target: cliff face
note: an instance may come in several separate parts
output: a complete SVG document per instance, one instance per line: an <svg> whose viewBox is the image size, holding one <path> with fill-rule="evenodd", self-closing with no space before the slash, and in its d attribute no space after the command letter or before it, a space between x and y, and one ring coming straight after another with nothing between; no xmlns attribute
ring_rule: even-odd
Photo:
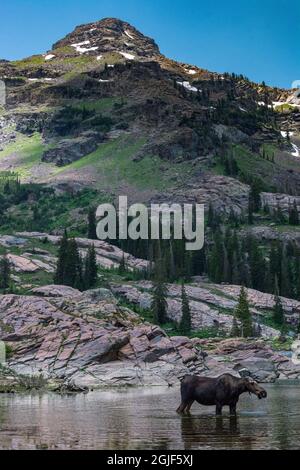
<svg viewBox="0 0 300 470"><path fill-rule="evenodd" d="M128 309L119 306L108 290L100 289L82 294L78 291L59 286L51 288L37 291L35 296L20 296L12 295L0 296L1 339L10 346L12 352L9 361L10 368L21 375L42 375L45 380L63 381L66 385L72 383L75 388L97 388L106 386L131 385L170 385L177 382L184 375L190 372L201 373L204 369L203 359L189 338L179 337L170 338L158 327L142 322L138 316Z"/></svg>

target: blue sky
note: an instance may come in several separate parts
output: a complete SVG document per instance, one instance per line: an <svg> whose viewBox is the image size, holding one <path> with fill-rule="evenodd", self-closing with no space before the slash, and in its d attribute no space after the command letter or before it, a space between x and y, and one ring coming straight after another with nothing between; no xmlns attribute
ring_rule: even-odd
<svg viewBox="0 0 300 470"><path fill-rule="evenodd" d="M263 80L274 86L290 87L293 80L300 79L299 47L300 43L300 0L294 0L212 0L50 0L11 0L3 2L0 8L0 58L13 59L21 58L50 49L52 44L72 30L76 25L94 21L106 17L116 17L128 21L145 34L154 38L159 45L162 53L173 59L197 65L213 71L242 73L258 83Z"/></svg>

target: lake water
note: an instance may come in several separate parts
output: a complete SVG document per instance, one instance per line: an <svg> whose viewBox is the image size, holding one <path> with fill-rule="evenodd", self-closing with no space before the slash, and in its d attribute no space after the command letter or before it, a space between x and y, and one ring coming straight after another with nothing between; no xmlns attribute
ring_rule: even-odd
<svg viewBox="0 0 300 470"><path fill-rule="evenodd" d="M61 396L54 394L32 395L0 395L0 449L105 449L109 450L142 449L161 450L220 449L300 449L300 385L267 385L268 397L265 401L245 394L240 399L237 418L230 418L226 409L222 418L215 418L213 407L202 407L194 403L190 417L180 417L175 411L179 403L179 388L155 388L92 392L86 395Z"/></svg>

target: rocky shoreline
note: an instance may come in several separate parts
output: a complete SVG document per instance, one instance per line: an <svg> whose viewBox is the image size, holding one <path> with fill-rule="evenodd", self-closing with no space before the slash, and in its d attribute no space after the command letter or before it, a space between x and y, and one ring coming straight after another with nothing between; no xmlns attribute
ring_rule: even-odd
<svg viewBox="0 0 300 470"><path fill-rule="evenodd" d="M35 290L29 295L0 295L0 338L9 347L10 353L7 364L6 374L0 374L0 391L15 391L36 389L38 383L40 388L58 391L86 391L106 387L176 385L185 374L217 376L227 371L235 375L249 375L260 382L273 382L277 380L300 379L300 365L294 364L288 353L274 351L269 339L223 339L219 338L203 339L178 336L169 337L161 328L146 322L131 309L121 306L109 289L96 289L82 293L64 286L46 286Z"/></svg>

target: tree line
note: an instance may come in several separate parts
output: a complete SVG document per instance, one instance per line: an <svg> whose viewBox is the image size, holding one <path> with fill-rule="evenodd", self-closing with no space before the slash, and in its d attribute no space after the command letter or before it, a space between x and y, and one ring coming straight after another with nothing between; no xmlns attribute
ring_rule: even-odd
<svg viewBox="0 0 300 470"><path fill-rule="evenodd" d="M98 274L98 269L94 244L90 246L85 257L81 255L75 239L68 237L67 231L65 231L60 243L57 265L54 277L55 284L69 286L81 290L87 290L96 286Z"/></svg>

